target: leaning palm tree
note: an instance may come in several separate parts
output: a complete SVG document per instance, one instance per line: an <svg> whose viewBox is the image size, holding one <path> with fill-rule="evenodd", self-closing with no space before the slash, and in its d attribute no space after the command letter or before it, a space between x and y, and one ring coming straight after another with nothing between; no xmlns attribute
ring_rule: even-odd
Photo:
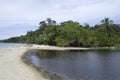
<svg viewBox="0 0 120 80"><path fill-rule="evenodd" d="M108 18L103 19L105 20L101 20L102 25L105 27L105 31L107 32L108 36L110 36L110 25L113 24L113 21Z"/></svg>

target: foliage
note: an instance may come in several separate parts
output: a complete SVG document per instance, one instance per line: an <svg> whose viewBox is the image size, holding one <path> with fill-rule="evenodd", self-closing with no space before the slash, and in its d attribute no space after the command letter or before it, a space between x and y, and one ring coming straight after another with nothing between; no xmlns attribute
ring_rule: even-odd
<svg viewBox="0 0 120 80"><path fill-rule="evenodd" d="M39 29L38 29L35 31L28 31L26 35L25 36L15 37L8 39L4 40L4 42L20 42L34 44L42 44L49 45L64 46L68 46L85 47L107 47L111 46L120 45L120 25L112 23L114 22L108 18L106 18L100 22L102 23L100 24L98 24L93 27L92 27L87 23L84 24L86 25L81 25L77 22L75 22L71 20L63 22L59 24L55 23L57 22L49 18L48 17L45 21L41 21L39 24Z"/></svg>

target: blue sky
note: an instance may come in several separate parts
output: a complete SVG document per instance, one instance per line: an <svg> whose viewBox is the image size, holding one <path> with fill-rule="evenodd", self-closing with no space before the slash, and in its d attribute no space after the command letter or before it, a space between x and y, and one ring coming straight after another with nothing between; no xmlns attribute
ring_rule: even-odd
<svg viewBox="0 0 120 80"><path fill-rule="evenodd" d="M72 20L80 22L80 24L88 23L92 25L94 24L98 24L100 20L106 17L108 17L115 21L116 23L120 23L119 21L120 21L120 0L0 0L0 39L3 39L15 36L26 34L27 31L37 29L39 21L44 20L49 17L57 21L58 22L69 20Z"/></svg>

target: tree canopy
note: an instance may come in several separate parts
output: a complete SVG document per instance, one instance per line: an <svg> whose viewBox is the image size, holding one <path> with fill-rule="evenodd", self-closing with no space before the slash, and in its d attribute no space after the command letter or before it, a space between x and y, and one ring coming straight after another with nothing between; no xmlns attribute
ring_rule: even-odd
<svg viewBox="0 0 120 80"><path fill-rule="evenodd" d="M86 23L83 25L82 25L75 21L70 20L63 22L62 22L59 24L56 23L56 21L51 19L52 18L48 18L44 21L41 21L39 24L39 28L35 31L28 31L26 35L25 36L15 37L4 40L4 42L18 42L34 44L43 44L48 45L63 46L67 46L84 47L108 47L113 46L120 45L120 25L112 23L114 22L108 18L101 20L100 24L98 24L93 27L92 27L87 23Z"/></svg>

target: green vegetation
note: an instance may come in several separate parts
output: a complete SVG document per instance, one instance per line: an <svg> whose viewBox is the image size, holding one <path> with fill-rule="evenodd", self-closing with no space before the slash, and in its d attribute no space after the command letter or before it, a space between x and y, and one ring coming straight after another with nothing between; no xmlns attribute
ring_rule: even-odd
<svg viewBox="0 0 120 80"><path fill-rule="evenodd" d="M67 46L84 47L105 47L116 46L120 45L120 25L116 24L112 23L114 22L108 18L106 18L103 20L101 20L101 23L96 25L93 27L89 26L89 24L85 23L85 25L81 25L77 22L75 22L71 20L63 22L59 24L55 23L57 22L49 18L48 17L45 21L41 21L39 24L39 28L35 31L28 31L26 35L25 36L15 37L8 39L4 40L4 42L18 42L34 44L41 44L50 45L63 46Z"/></svg>

